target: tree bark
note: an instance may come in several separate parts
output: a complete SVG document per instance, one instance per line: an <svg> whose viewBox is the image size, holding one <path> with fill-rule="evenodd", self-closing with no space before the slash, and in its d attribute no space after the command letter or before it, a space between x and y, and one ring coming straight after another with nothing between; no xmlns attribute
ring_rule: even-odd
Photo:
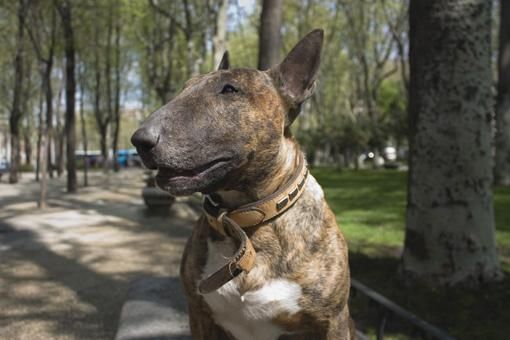
<svg viewBox="0 0 510 340"><path fill-rule="evenodd" d="M103 164L107 162L108 155L107 144L107 134L109 122L110 120L108 114L104 118L104 112L101 106L101 67L99 51L99 47L96 45L94 66L95 70L95 84L94 107L94 113L98 129L100 140L100 149L103 160ZM99 37L98 31L96 29L96 35L95 39L98 41Z"/></svg>
<svg viewBox="0 0 510 340"><path fill-rule="evenodd" d="M24 72L24 28L26 16L27 4L26 0L18 0L18 11L17 13L18 21L17 44L14 62L14 67L15 79L13 93L13 103L11 109L9 120L10 132L11 153L9 179L9 183L17 183L19 178L19 167L21 162L20 147L20 123L23 113L21 109L21 98L23 90Z"/></svg>
<svg viewBox="0 0 510 340"><path fill-rule="evenodd" d="M113 99L112 94L111 55L111 43L113 27L113 10L110 5L109 12L109 17L107 29L107 39L105 63L105 72L106 94L106 108L109 122L112 119L113 115ZM106 134L104 144L105 152L103 165L103 169L106 173L109 169L108 164L108 145L107 147ZM107 134L107 128L103 131Z"/></svg>
<svg viewBox="0 0 510 340"><path fill-rule="evenodd" d="M219 7L216 16L215 33L213 39L213 68L216 69L220 63L222 59L223 55L226 50L226 34L227 30L228 0L220 0Z"/></svg>
<svg viewBox="0 0 510 340"><path fill-rule="evenodd" d="M41 88L41 92L39 98L39 107L38 105L39 113L38 117L37 142L36 161L35 178L36 182L39 182L40 178L41 156L41 149L42 135L44 127L44 111L43 107L44 103L43 94L44 89L42 85Z"/></svg>
<svg viewBox="0 0 510 340"><path fill-rule="evenodd" d="M498 64L498 89L496 111L495 163L494 172L494 176L495 184L500 185L510 186L510 1L500 0L500 8L499 49Z"/></svg>
<svg viewBox="0 0 510 340"><path fill-rule="evenodd" d="M121 32L120 21L122 19L117 17L117 22L115 28L115 48L114 67L115 71L114 88L114 105L113 109L114 127L112 142L113 158L113 169L116 173L120 169L117 156L118 146L118 142L120 130L120 109L121 73L120 50L120 36Z"/></svg>
<svg viewBox="0 0 510 340"><path fill-rule="evenodd" d="M195 75L199 73L199 71L196 66L196 61L194 55L194 49L195 49L194 45L193 36L194 24L192 20L191 8L188 0L182 0L184 11L185 24L183 27L183 31L185 38L186 42L187 56L187 77Z"/></svg>
<svg viewBox="0 0 510 340"><path fill-rule="evenodd" d="M45 127L43 106L44 100L43 95L45 84L42 85L40 100L39 101L39 122L37 152L37 165L36 180L40 181L40 190L38 200L38 207L42 209L46 207L47 177L47 170L46 166L47 156L48 149L46 144L47 138L47 133L48 129ZM43 79L43 84L45 81Z"/></svg>
<svg viewBox="0 0 510 340"><path fill-rule="evenodd" d="M283 0L263 0L260 22L259 39L259 47L258 70L266 70L277 64L280 60L281 38L280 30L281 28L282 8Z"/></svg>
<svg viewBox="0 0 510 340"><path fill-rule="evenodd" d="M79 92L80 92L79 106L80 118L81 132L83 144L84 153L83 157L84 187L88 187L88 145L86 125L85 119L84 108L84 91L85 91L83 83L84 83L83 75L83 71L81 71L79 80L80 88Z"/></svg>
<svg viewBox="0 0 510 340"><path fill-rule="evenodd" d="M408 188L407 224L402 265L402 272L407 279L419 279L434 285L452 285L459 284L474 285L499 279L500 273L495 241L492 197L491 140L491 119L492 115L491 90L491 2L484 0L451 0L447 2L439 0L412 0L410 6L410 94L409 113L411 134L410 170Z"/></svg>
<svg viewBox="0 0 510 340"><path fill-rule="evenodd" d="M51 32L50 45L48 54L48 58L46 60L46 67L44 75L45 82L46 104L46 144L47 150L47 169L49 173L50 178L53 178L52 154L51 151L51 137L54 135L53 130L53 94L51 76L53 67L54 59L55 46L56 34L56 14L53 8L52 12L51 25Z"/></svg>
<svg viewBox="0 0 510 340"><path fill-rule="evenodd" d="M46 68L44 74L44 81L46 100L46 128L47 132L46 145L47 149L46 154L47 159L45 163L48 171L51 178L53 178L53 168L51 163L52 159L51 154L51 146L50 139L53 134L53 96L51 80L51 76L53 64L53 56L54 44L52 43L51 51L46 64ZM52 33L53 35L56 27L52 27Z"/></svg>
<svg viewBox="0 0 510 340"><path fill-rule="evenodd" d="M47 205L46 197L47 193L47 173L46 164L48 148L46 144L47 138L47 134L45 130L41 136L40 154L41 152L40 164L41 174L40 187L40 191L38 203L38 207L43 210Z"/></svg>
<svg viewBox="0 0 510 340"><path fill-rule="evenodd" d="M66 74L66 114L65 125L67 169L67 191L71 193L76 192L77 188L76 163L75 152L75 93L76 89L75 78L75 51L74 34L72 24L72 13L71 2L68 0L59 1L55 0L61 17L64 37L64 50L66 62L65 64Z"/></svg>
<svg viewBox="0 0 510 340"><path fill-rule="evenodd" d="M30 125L27 125L31 123L27 123L23 136L24 142L25 162L25 166L30 166L32 163L32 142L31 137L32 133Z"/></svg>
<svg viewBox="0 0 510 340"><path fill-rule="evenodd" d="M51 128L48 125L44 126L44 123L42 107L42 102L40 112L41 115L40 120L40 135L41 133L40 143L38 151L39 156L40 186L40 190L39 201L38 205L41 210L47 206L46 199L48 176L48 167L47 162L51 161L50 160L49 155L51 149L48 144L49 138L49 132ZM47 102L46 112L47 116L51 110L52 102L50 101L48 109L48 102ZM46 79L45 81L49 81L45 86L46 94L48 93L48 86L52 86L50 84L50 80Z"/></svg>
<svg viewBox="0 0 510 340"><path fill-rule="evenodd" d="M56 153L56 163L57 176L60 177L64 170L64 159L65 161L64 152L64 147L65 135L63 132L61 120L61 106L60 106L62 95L63 88L61 88L58 93L57 98L56 119L57 123L56 126L55 141Z"/></svg>
<svg viewBox="0 0 510 340"><path fill-rule="evenodd" d="M185 35L186 30L169 11L167 11L156 5L154 1L150 0L149 2L153 11L153 19L156 25L151 30L149 34L144 41L146 48L146 72L148 77L149 85L155 92L162 105L166 104L172 98L173 88L172 80L174 75L173 60L175 59L174 52L176 31L178 27ZM166 25L167 30L160 29Z"/></svg>

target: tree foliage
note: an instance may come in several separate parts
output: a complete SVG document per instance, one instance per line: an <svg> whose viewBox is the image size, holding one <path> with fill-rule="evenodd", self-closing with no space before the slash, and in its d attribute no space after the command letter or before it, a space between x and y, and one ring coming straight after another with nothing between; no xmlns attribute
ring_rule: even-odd
<svg viewBox="0 0 510 340"><path fill-rule="evenodd" d="M229 50L233 67L257 67L262 3L256 2L254 8L244 8L236 1L217 0L141 1L113 0L86 0L72 3L77 81L82 85L85 115L84 121L92 131L88 135L90 148L100 149L104 157L113 161L109 150L125 147L119 131L126 102L136 103L146 114L172 98L192 75L212 71L225 47ZM407 44L405 35L407 2L392 0L367 1L337 0L301 0L282 3L281 42L280 55L284 55L297 40L313 28L325 28L325 45L316 96L304 106L302 115L293 131L304 145L311 160L336 162L340 159L352 165L359 153L368 150L378 150L389 143L405 146L406 123L403 114L406 103ZM48 129L48 170L63 169L64 121L62 113L65 101L61 92L65 83L64 40L62 21L58 20L52 31L56 6L61 1L25 0L30 10L30 21L26 26L25 48L32 71L25 84L28 88L27 115L20 125L29 131L31 125L36 130L40 124L37 114L38 88L48 87L44 120ZM1 40L6 49L0 55L1 83L2 113L10 112L13 95L13 64L16 41L16 4L4 1L0 5ZM78 147L83 147L82 136L77 136ZM52 33L55 39L52 46Z"/></svg>

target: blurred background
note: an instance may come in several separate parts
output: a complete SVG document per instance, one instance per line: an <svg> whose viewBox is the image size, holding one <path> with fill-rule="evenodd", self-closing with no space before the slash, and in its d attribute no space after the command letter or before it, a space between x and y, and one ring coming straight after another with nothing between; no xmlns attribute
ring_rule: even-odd
<svg viewBox="0 0 510 340"><path fill-rule="evenodd" d="M130 280L140 275L177 275L178 261L185 239L199 211L199 196L176 199L158 191L129 141L133 132L148 115L173 98L191 76L216 70L224 51L229 50L231 67L267 69L278 64L299 39L314 28L324 28L325 38L316 92L305 104L292 129L335 214L349 246L352 277L458 339L505 339L510 329L510 123L510 1L481 0L167 0L0 0L0 275L0 322L0 329L7 329L8 338L97 338L110 338L115 334L120 308ZM358 328L370 336L402 339L433 336L383 304L367 299L362 289L354 287L351 309ZM61 297L50 301L41 286L41 281ZM149 213L152 203L163 206L170 214ZM121 265L128 258L141 258L139 266ZM73 279L60 279L68 272Z"/></svg>

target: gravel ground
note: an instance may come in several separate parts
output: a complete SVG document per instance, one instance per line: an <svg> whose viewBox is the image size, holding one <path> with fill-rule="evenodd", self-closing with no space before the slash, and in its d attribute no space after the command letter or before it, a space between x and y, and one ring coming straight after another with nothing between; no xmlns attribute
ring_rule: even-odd
<svg viewBox="0 0 510 340"><path fill-rule="evenodd" d="M153 216L146 211L140 196L143 184L143 173L138 170L128 170L115 174L91 173L91 186L79 190L79 194L66 194L64 178L51 180L49 191L49 209L38 210L35 202L38 192L38 184L33 180L33 176L25 174L20 183L15 185L0 183L0 339L112 339L117 329L118 319L130 282L140 277L163 277L178 282L178 266L183 247L197 216L196 204L190 199L177 200L167 216Z"/></svg>

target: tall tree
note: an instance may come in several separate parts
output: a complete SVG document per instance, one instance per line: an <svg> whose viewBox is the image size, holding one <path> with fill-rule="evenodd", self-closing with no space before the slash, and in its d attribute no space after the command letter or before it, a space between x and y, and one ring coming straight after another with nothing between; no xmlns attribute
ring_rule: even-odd
<svg viewBox="0 0 510 340"><path fill-rule="evenodd" d="M85 117L84 108L85 85L84 87L85 78L84 75L83 62L79 70L79 94L80 92L79 101L79 110L80 118L81 134L83 146L83 168L84 184L83 182L84 187L88 187L88 145L86 124Z"/></svg>
<svg viewBox="0 0 510 340"><path fill-rule="evenodd" d="M175 6L170 2L171 8L167 9L159 5L159 1L155 0L149 0L149 3L152 8L169 19L175 25L175 27L181 31L185 38L186 44L186 50L187 54L186 59L186 63L187 77L194 75L199 73L199 68L201 61L195 57L195 46L194 37L197 30L198 29L202 28L200 23L197 19L195 22L193 12L197 14L201 6L197 6L197 3L186 0L182 0L181 5L183 12L180 17L184 17L184 21L178 19L179 16L175 15L176 11Z"/></svg>
<svg viewBox="0 0 510 340"><path fill-rule="evenodd" d="M395 63L390 63L390 58L394 50L395 36L401 33L406 15L406 8L403 3L394 14L396 19L390 20L383 20L384 14L389 14L389 4L385 1L374 3L363 0L354 2L350 1L338 0L344 11L348 24L347 39L349 52L355 61L355 68L353 74L356 82L354 100L359 102L368 119L370 135L369 146L378 155L384 146L386 139L381 128L381 123L383 116L377 104L379 97L379 92L384 80L393 75L398 69Z"/></svg>
<svg viewBox="0 0 510 340"><path fill-rule="evenodd" d="M282 8L283 4L283 0L263 0L262 9L260 20L259 35L259 47L258 70L265 70L275 65L280 61L281 37Z"/></svg>
<svg viewBox="0 0 510 340"><path fill-rule="evenodd" d="M498 87L496 111L496 130L495 147L496 151L495 158L494 179L496 184L510 186L510 1L500 0L500 6L499 48L498 65Z"/></svg>
<svg viewBox="0 0 510 340"><path fill-rule="evenodd" d="M34 115L29 112L33 109L31 100L33 89L33 82L32 71L33 61L29 52L29 49L25 49L25 64L24 68L25 72L24 78L24 83L22 95L23 101L22 100L21 111L24 118L22 126L23 142L23 146L25 159L24 164L27 166L31 167L32 159L32 145L33 123Z"/></svg>
<svg viewBox="0 0 510 340"><path fill-rule="evenodd" d="M106 54L104 59L105 61L104 75L106 86L106 107L108 122L110 122L113 117L113 107L111 65L112 67L112 60L111 56L112 46L113 22L113 5L111 2L108 7L108 12L106 44L105 52ZM103 163L103 167L106 172L108 169L108 147L106 141L106 137L105 135L104 146Z"/></svg>
<svg viewBox="0 0 510 340"><path fill-rule="evenodd" d="M154 89L161 104L165 104L171 99L174 88L173 79L175 79L174 71L176 36L177 22L170 11L157 6L154 1L150 1L151 6L149 26L145 35L139 39L144 46L145 52L144 62L149 86Z"/></svg>
<svg viewBox="0 0 510 340"><path fill-rule="evenodd" d="M496 253L491 185L492 181L491 156L491 120L493 107L490 99L492 82L491 67L491 2L484 0L410 0L410 96L409 111L411 135L410 170L408 188L407 224L402 265L404 275L437 284L476 284L497 279L500 274L498 258Z"/></svg>
<svg viewBox="0 0 510 340"><path fill-rule="evenodd" d="M94 31L95 36L94 37L95 42L94 47L94 61L93 65L94 73L94 113L99 134L100 140L100 149L103 160L106 164L108 157L108 143L107 139L109 126L111 121L110 111L103 108L102 99L103 99L102 74L102 62L101 55L102 47L100 44L100 27L96 26Z"/></svg>
<svg viewBox="0 0 510 340"><path fill-rule="evenodd" d="M29 34L32 45L40 65L41 91L45 96L46 118L44 122L42 106L40 107L38 148L37 151L37 165L36 178L39 179L39 171L41 174L41 178L39 204L39 208L44 208L46 204L47 178L47 171L49 171L51 178L53 172L51 166L51 145L50 141L53 124L53 98L52 83L51 79L56 45L56 12L54 6L43 7L40 1L33 3L31 10L30 22L27 26L27 30ZM44 14L50 12L49 26ZM46 45L41 43L46 41Z"/></svg>
<svg viewBox="0 0 510 340"><path fill-rule="evenodd" d="M62 96L64 89L65 85L61 78L61 83L57 95L55 114L56 123L54 137L55 135L55 150L56 166L57 176L61 177L64 171L65 158L64 155L64 148L65 136L64 129L62 126L61 108ZM51 178L51 171L50 176Z"/></svg>
<svg viewBox="0 0 510 340"><path fill-rule="evenodd" d="M24 43L25 22L29 4L29 0L18 0L17 23L18 29L17 34L16 51L14 61L14 83L12 105L9 119L11 146L11 163L9 175L9 183L18 183L18 174L21 161L20 148L20 124L23 113L21 106L22 106L22 99L24 76L24 56L25 52Z"/></svg>
<svg viewBox="0 0 510 340"><path fill-rule="evenodd" d="M66 113L65 118L66 151L67 171L67 192L76 192L77 188L76 163L75 154L75 94L76 90L75 77L75 48L74 33L72 24L72 9L70 0L54 0L61 18L64 38L64 49L66 62L65 64L66 86Z"/></svg>
<svg viewBox="0 0 510 340"><path fill-rule="evenodd" d="M118 152L118 142L120 130L121 118L120 103L121 81L121 48L120 44L121 34L121 20L119 12L116 16L115 32L114 53L114 85L113 110L112 114L113 118L113 136L112 140L113 160L113 167L114 171L119 171L120 167L119 166L117 154Z"/></svg>
<svg viewBox="0 0 510 340"><path fill-rule="evenodd" d="M43 210L47 204L46 195L47 197L47 173L46 169L47 153L49 149L47 146L47 139L48 135L47 131L47 127L44 126L43 111L43 102L42 93L44 90L43 86L41 89L41 96L39 106L39 135L40 137L38 145L38 169L41 173L40 184L40 189L38 201L38 207Z"/></svg>

